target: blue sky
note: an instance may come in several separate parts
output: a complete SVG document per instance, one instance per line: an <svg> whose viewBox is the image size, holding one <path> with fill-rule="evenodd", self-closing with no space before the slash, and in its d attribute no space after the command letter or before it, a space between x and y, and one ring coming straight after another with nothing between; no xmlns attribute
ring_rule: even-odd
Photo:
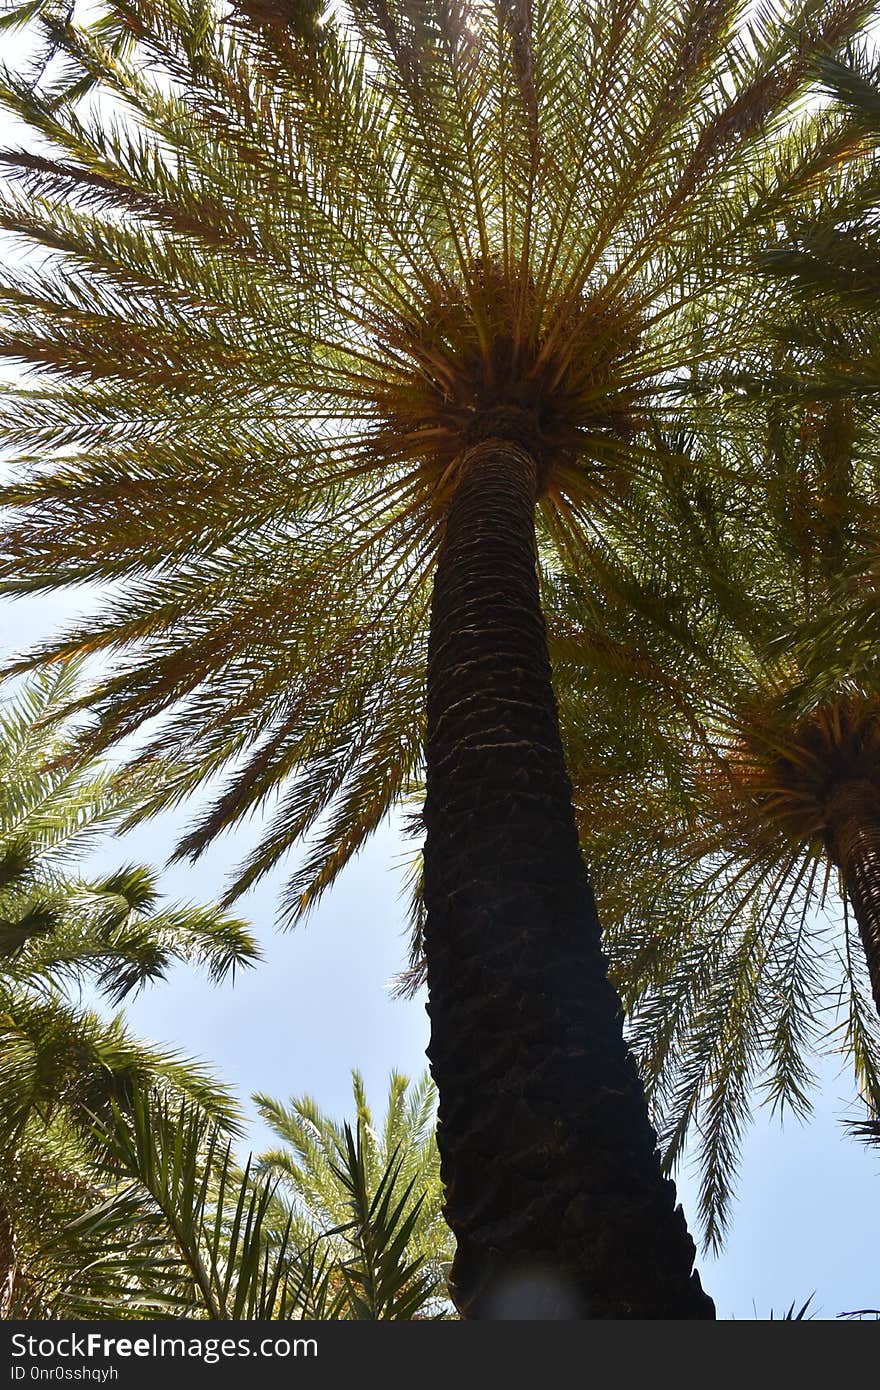
<svg viewBox="0 0 880 1390"><path fill-rule="evenodd" d="M280 1097L307 1090L326 1108L340 1115L348 1113L351 1066L362 1069L375 1107L380 1107L391 1068L417 1075L424 1066L427 1025L423 995L405 1002L390 998L388 981L406 960L406 932L399 863L413 848L402 842L394 826L385 825L305 925L286 935L273 929L278 875L265 881L239 905L263 944L264 962L229 985L214 989L185 968L134 1000L128 1015L141 1034L207 1060L245 1099L258 1088ZM761 1116L746 1142L738 1202L727 1247L716 1260L701 1254L698 1267L722 1317L766 1317L814 1294L813 1309L822 1318L847 1310L880 1305L877 1252L880 1247L880 1151L868 1151L845 1135L840 1120L853 1109L853 1084L847 1067L830 1058L822 1067L822 1087L811 1122L784 1126ZM241 856L249 837L237 834L218 843L197 865L174 865L164 875L169 895L192 901L209 901L218 895L230 861ZM0 656L6 656L76 612L79 600L68 598L0 605ZM137 860L161 866L187 816L180 813L140 828L120 844L104 846L96 857L102 867ZM686 1166L679 1176L680 1196L689 1217L696 1208L696 1183ZM251 1135L258 1146L267 1135L257 1122ZM0 145L12 131L0 129Z"/></svg>

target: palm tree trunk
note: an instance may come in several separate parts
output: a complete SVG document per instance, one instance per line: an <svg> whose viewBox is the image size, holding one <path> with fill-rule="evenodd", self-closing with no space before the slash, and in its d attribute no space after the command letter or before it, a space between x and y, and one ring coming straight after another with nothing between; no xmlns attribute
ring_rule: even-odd
<svg viewBox="0 0 880 1390"><path fill-rule="evenodd" d="M852 779L841 783L828 802L827 814L831 832L832 858L842 874L847 895L856 920L865 954L874 1001L880 1015L880 791L869 779Z"/></svg>
<svg viewBox="0 0 880 1390"><path fill-rule="evenodd" d="M439 1141L449 1223L458 1241L450 1288L464 1318L712 1318L715 1310L692 1269L695 1252L671 1181L662 1177L638 1072L623 1042L621 1004L607 977L595 906L579 848L559 732L536 569L535 526L536 465L527 447L491 437L468 449L447 519L434 586L428 665L425 885L431 1064L439 1092Z"/></svg>
<svg viewBox="0 0 880 1390"><path fill-rule="evenodd" d="M14 1231L10 1213L0 1197L0 1319L6 1319L10 1313L15 1281L16 1261Z"/></svg>

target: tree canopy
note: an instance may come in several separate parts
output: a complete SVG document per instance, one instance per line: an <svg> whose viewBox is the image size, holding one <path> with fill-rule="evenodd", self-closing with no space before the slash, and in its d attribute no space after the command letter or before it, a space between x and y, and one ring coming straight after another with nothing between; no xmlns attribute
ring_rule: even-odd
<svg viewBox="0 0 880 1390"><path fill-rule="evenodd" d="M739 271L767 221L814 199L817 183L864 147L863 125L840 111L798 112L811 78L810 49L842 42L871 11L862 0L766 7L749 20L731 3L643 0L612 6L356 3L320 20L312 9L114 2L98 20L73 22L51 6L35 6L60 54L35 82L6 73L0 98L32 131L30 144L1 152L6 176L0 226L41 256L4 267L2 352L42 376L4 396L0 442L17 460L15 480L1 493L12 519L4 534L3 579L7 593L38 592L90 580L113 586L90 618L40 646L14 669L66 652L103 652L106 659L81 703L95 722L85 746L103 749L161 715L142 757L161 752L174 770L144 801L148 811L172 804L213 775L222 789L179 848L189 854L278 795L261 845L229 882L235 894L312 835L283 899L287 918L306 910L420 773L427 599L458 438L476 408L493 410L513 380L530 382L553 475L543 480L538 511L542 555L576 567L597 524L627 518L633 480L655 481L663 463L646 427L692 408L691 374L707 379L763 331Z"/></svg>

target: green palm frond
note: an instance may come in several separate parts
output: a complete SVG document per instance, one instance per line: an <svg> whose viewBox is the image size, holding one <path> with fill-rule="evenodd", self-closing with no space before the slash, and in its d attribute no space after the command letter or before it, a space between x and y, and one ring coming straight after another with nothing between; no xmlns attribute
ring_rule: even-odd
<svg viewBox="0 0 880 1390"><path fill-rule="evenodd" d="M825 193L808 216L789 220L785 242L759 252L758 265L780 279L781 298L794 295L803 309L799 323L786 325L785 335L811 349L810 373L814 384L823 379L827 390L876 392L880 376L876 355L876 309L880 277L877 270L879 247L876 211L880 198L880 172L876 155L859 170L858 176ZM864 41L846 46L841 52L823 51L815 59L816 72L827 95L856 121L875 148L880 132L880 67L875 50Z"/></svg>
<svg viewBox="0 0 880 1390"><path fill-rule="evenodd" d="M9 987L5 982L0 987L0 1129L7 1142L32 1119L38 1124L61 1111L76 1123L92 1112L102 1112L114 1101L124 1102L134 1086L149 1076L164 1080L171 1089L189 1095L217 1120L235 1126L239 1110L232 1096L202 1065L143 1044L131 1035L121 1014L108 1021L95 1012L75 1006L56 994L35 994Z"/></svg>
<svg viewBox="0 0 880 1390"><path fill-rule="evenodd" d="M431 1195L418 1169L410 1173L413 1127L390 1154L379 1153L362 1116L354 1131L343 1123L332 1153L321 1157L336 1186L338 1219L305 1225L278 1195L279 1176L272 1161L238 1166L227 1134L188 1099L182 1103L137 1084L124 1105L113 1104L90 1126L86 1146L66 1155L67 1168L80 1172L73 1219L44 1226L18 1288L19 1310L39 1307L41 1317L100 1316L181 1316L213 1319L401 1319L445 1315L437 1274L417 1238ZM425 1085L408 1093L409 1120L425 1128ZM18 1195L28 1183L23 1173L12 1187Z"/></svg>
<svg viewBox="0 0 880 1390"><path fill-rule="evenodd" d="M408 1320L419 1314L435 1293L431 1272L418 1257L407 1259L407 1248L419 1220L426 1193L415 1193L415 1177L405 1185L400 1180L402 1162L396 1149L374 1192L369 1191L362 1121L356 1137L347 1123L344 1128L345 1162L333 1165L333 1173L346 1193L352 1220L336 1230L354 1247L352 1255L341 1266L351 1318L358 1320Z"/></svg>
<svg viewBox="0 0 880 1390"><path fill-rule="evenodd" d="M126 818L150 784L148 776L137 786L130 773L79 761L72 751L76 732L60 716L74 695L80 669L70 662L34 679L0 707L0 772L4 788L0 803L0 980L34 992L62 985L90 983L117 1002L148 981L162 978L174 960L200 965L217 981L258 959L260 953L244 922L209 906L162 904L156 873L142 866L128 865L92 880L79 873L79 861L93 839Z"/></svg>
<svg viewBox="0 0 880 1390"><path fill-rule="evenodd" d="M14 1262L4 1270L10 1297L2 1310L5 1317L35 1318L100 1316L106 1308L116 1307L116 1317L137 1316L142 1311L136 1302L126 1307L114 1257L99 1234L95 1239L81 1229L80 1218L109 1195L102 1176L93 1170L78 1139L66 1125L46 1124L39 1135L20 1143L8 1156L1 1200L7 1238L4 1254ZM128 1234L132 1247L138 1247L144 1236L132 1226Z"/></svg>
<svg viewBox="0 0 880 1390"><path fill-rule="evenodd" d="M880 68L875 60L872 64L870 53L851 48L840 55L822 55L817 60L816 65L824 87L829 95L859 114L871 130L880 132Z"/></svg>
<svg viewBox="0 0 880 1390"><path fill-rule="evenodd" d="M414 1084L398 1072L391 1075L384 1120L380 1127L374 1124L359 1072L353 1072L354 1124L335 1122L308 1096L292 1097L287 1106L262 1094L254 1098L263 1119L272 1127L284 1146L260 1154L258 1171L278 1179L281 1204L278 1220L291 1215L301 1247L327 1230L335 1268L341 1271L350 1302L346 1316L377 1318L447 1315L446 1268L452 1257L452 1237L442 1218L442 1191L434 1132L436 1095L427 1074Z"/></svg>
<svg viewBox="0 0 880 1390"><path fill-rule="evenodd" d="M148 1089L136 1088L125 1108L114 1105L103 1121L93 1125L89 1140L89 1170L104 1183L104 1194L43 1246L37 1257L49 1262L55 1287L48 1316L68 1316L81 1305L80 1272L72 1262L69 1283L63 1281L66 1264L84 1242L101 1252L88 1274L100 1280L97 1300L103 1316L188 1316L218 1320L323 1315L328 1288L318 1260L308 1255L301 1260L291 1248L286 1234L267 1236L265 1222L273 1185L252 1182L248 1170L238 1170L227 1136L189 1102L172 1102Z"/></svg>

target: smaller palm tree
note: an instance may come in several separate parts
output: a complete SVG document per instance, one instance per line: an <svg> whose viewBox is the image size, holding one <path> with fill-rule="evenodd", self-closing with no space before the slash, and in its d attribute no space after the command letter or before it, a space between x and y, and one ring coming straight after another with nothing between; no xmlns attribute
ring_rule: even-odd
<svg viewBox="0 0 880 1390"><path fill-rule="evenodd" d="M664 514L651 521L667 530L667 556L635 551L612 575L622 599L598 609L587 592L566 581L548 599L556 682L582 837L589 849L616 982L629 1014L629 1039L639 1057L667 1164L671 1168L690 1138L702 1172L700 1215L711 1242L723 1239L742 1138L757 1100L803 1115L809 1111L813 1055L822 1048L846 1049L870 1106L880 1105L880 1031L868 988L880 1004L880 651L876 638L876 417L873 407L843 400L800 402L763 418L743 461L727 447L728 478L714 488L671 473ZM763 511L755 509L755 482L763 486ZM834 913L834 888L839 887L844 911Z"/></svg>
<svg viewBox="0 0 880 1390"><path fill-rule="evenodd" d="M262 1153L258 1170L279 1180L285 1211L292 1219L300 1249L323 1237L327 1241L339 1286L346 1291L346 1316L363 1319L447 1316L451 1311L446 1292L447 1273L454 1251L452 1236L443 1219L439 1159L434 1136L436 1093L427 1073L412 1085L407 1077L394 1071L390 1078L385 1118L376 1128L359 1071L351 1073L356 1125L334 1122L310 1096L295 1096L285 1105L262 1094L254 1097L261 1115L282 1141L283 1147Z"/></svg>
<svg viewBox="0 0 880 1390"><path fill-rule="evenodd" d="M70 754L71 729L57 718L73 692L77 667L65 664L37 678L0 708L0 1137L6 1157L0 1189L0 1310L15 1303L19 1311L49 1306L58 1291L61 1266L75 1261L82 1298L98 1296L84 1275L101 1251L84 1253L80 1231L71 1236L68 1224L109 1189L90 1169L83 1143L95 1120L129 1104L137 1088L159 1086L164 1094L186 1097L220 1125L233 1124L238 1111L229 1093L198 1065L132 1038L122 1017L83 1006L83 988L115 1004L146 983L161 978L175 959L203 966L216 981L258 959L258 947L242 921L211 907L163 904L155 874L143 866L128 866L94 878L82 873L81 859L93 837L125 818L140 794L130 779L98 765L78 762ZM64 1231L64 1259L46 1252L45 1240Z"/></svg>
<svg viewBox="0 0 880 1390"><path fill-rule="evenodd" d="M192 1099L171 1096L167 1088L136 1079L124 1105L114 1103L65 1149L56 1141L52 1173L57 1185L52 1220L33 1241L32 1269L7 1301L14 1316L105 1318L175 1316L219 1321L247 1319L404 1319L447 1316L445 1268L452 1255L451 1237L441 1218L438 1158L429 1128L436 1100L426 1079L411 1087L405 1077L392 1076L388 1112L380 1135L374 1132L359 1076L355 1072L356 1122L337 1125L304 1096L285 1107L262 1096L258 1105L285 1143L283 1149L239 1165L230 1133ZM24 1204L36 1170L30 1156L19 1168L18 1195Z"/></svg>

